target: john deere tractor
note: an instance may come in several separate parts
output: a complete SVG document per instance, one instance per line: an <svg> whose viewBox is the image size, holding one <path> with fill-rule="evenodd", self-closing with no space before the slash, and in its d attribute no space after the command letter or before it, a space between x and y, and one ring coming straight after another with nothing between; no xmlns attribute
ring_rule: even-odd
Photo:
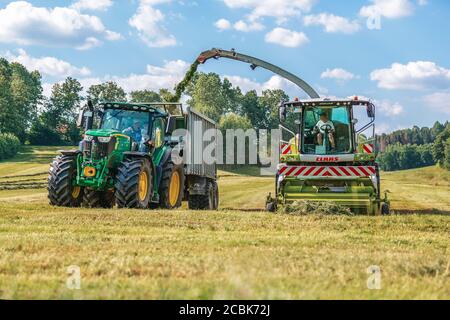
<svg viewBox="0 0 450 320"><path fill-rule="evenodd" d="M386 193L382 199L380 184L380 172L376 162L375 139L375 105L369 101L363 101L355 97L351 99L334 100L324 99L313 99L301 101L284 102L280 106L280 128L282 137L280 144L280 160L276 177L276 183L275 198L269 196L266 206L268 211L274 211L279 207L296 201L333 202L349 208L354 212L374 215L379 214L389 214L389 203ZM367 118L366 122L360 121Z"/></svg>
<svg viewBox="0 0 450 320"><path fill-rule="evenodd" d="M48 195L51 205L69 207L112 208L115 204L120 208L137 208L142 209L159 207L169 209L180 207L183 199L188 200L190 209L207 209L214 210L218 208L218 187L216 181L216 164L200 162L196 164L186 163L184 155L195 143L185 144L182 136L172 135L178 129L185 129L189 131L195 122L200 123L200 128L206 129L217 127L214 122L191 109L184 111L180 103L127 103L105 102L95 107L89 102L87 106L81 110L77 125L85 127L84 139L80 142L79 149L61 152L51 165L48 182Z"/></svg>

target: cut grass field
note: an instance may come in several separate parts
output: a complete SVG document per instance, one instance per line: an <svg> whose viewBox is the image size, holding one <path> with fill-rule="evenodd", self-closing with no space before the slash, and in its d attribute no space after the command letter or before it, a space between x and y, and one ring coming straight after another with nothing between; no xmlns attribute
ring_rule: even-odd
<svg viewBox="0 0 450 320"><path fill-rule="evenodd" d="M255 176L256 170L245 170L248 175L220 172L221 210L217 212L194 212L183 209L174 211L98 210L54 208L47 205L46 192L42 189L0 191L0 299L50 298L81 299L263 299L388 299L450 299L450 261L449 257L450 233L450 173L435 167L383 174L383 188L389 189L395 214L389 217L341 216L294 216L262 212L266 194L273 189L273 179ZM16 176L40 174L45 171L57 148L28 148L15 159L0 163L0 182L26 178ZM73 265L80 266L81 290L67 289L67 268ZM368 290L368 266L377 265L381 270L381 290Z"/></svg>

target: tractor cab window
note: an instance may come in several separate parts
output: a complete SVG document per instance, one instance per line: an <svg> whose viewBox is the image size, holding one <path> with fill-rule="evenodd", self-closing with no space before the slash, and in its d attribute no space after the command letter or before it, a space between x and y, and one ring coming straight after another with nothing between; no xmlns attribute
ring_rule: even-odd
<svg viewBox="0 0 450 320"><path fill-rule="evenodd" d="M141 143L144 137L148 135L149 121L150 117L150 113L146 112L122 110L120 109L107 109L104 113L102 118L101 125L101 129L118 131L127 135L131 137L133 141L137 143Z"/></svg>
<svg viewBox="0 0 450 320"><path fill-rule="evenodd" d="M330 106L324 107L306 107L303 117L303 138L302 149L304 154L316 154L320 155L333 154L342 154L351 152L351 134L350 115L348 107Z"/></svg>

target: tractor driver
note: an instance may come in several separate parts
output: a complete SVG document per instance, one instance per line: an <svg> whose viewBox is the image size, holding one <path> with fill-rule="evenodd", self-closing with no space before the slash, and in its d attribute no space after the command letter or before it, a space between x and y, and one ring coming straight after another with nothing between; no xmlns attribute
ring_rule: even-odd
<svg viewBox="0 0 450 320"><path fill-rule="evenodd" d="M135 120L137 121L134 121L132 126L124 130L123 129L123 133L127 135L133 139L133 141L139 144L141 143L142 137L142 133L141 129L142 125L140 121L139 120Z"/></svg>
<svg viewBox="0 0 450 320"><path fill-rule="evenodd" d="M328 114L324 111L323 110L320 114L320 119L314 128L313 132L317 134L317 140L319 145L323 145L323 140L326 133L324 127L328 126L330 126L328 127L332 129L328 131L328 136L331 146L332 150L335 149L335 142L334 135L335 129L334 125L329 119Z"/></svg>

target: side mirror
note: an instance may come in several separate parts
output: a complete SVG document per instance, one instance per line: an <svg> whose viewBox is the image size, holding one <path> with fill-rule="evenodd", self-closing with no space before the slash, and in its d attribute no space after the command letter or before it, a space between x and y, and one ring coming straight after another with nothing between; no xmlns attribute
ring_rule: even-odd
<svg viewBox="0 0 450 320"><path fill-rule="evenodd" d="M374 118L375 116L375 108L373 104L369 104L367 107L367 116L370 118Z"/></svg>
<svg viewBox="0 0 450 320"><path fill-rule="evenodd" d="M283 103L279 108L279 114L280 122L282 122L282 123L286 121L286 116L287 112L286 108Z"/></svg>
<svg viewBox="0 0 450 320"><path fill-rule="evenodd" d="M84 108L80 108L79 114L76 122L76 126L79 128L81 128L83 125L83 121L85 117L86 110Z"/></svg>
<svg viewBox="0 0 450 320"><path fill-rule="evenodd" d="M166 134L168 135L172 135L176 128L176 117L170 116L168 119L166 129Z"/></svg>
<svg viewBox="0 0 450 320"><path fill-rule="evenodd" d="M354 118L353 120L352 118L352 124L355 125L358 123L358 119Z"/></svg>

